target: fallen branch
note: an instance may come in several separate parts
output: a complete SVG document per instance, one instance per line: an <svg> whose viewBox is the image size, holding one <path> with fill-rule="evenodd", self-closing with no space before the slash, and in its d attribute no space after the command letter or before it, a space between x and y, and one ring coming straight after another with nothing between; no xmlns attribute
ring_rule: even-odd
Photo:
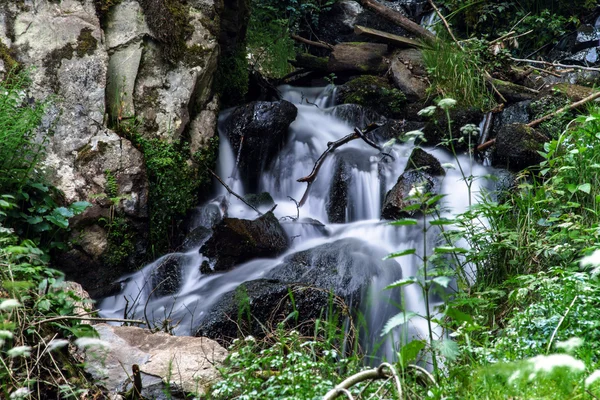
<svg viewBox="0 0 600 400"><path fill-rule="evenodd" d="M430 4L438 16L442 21L447 31L453 40L457 45L460 49L462 46L458 41L454 35L447 21L437 7L433 2L432 0L428 0Z"/></svg>
<svg viewBox="0 0 600 400"><path fill-rule="evenodd" d="M312 46L326 49L331 50L333 49L333 45L330 44L325 42L319 41L313 41L302 37L297 35L291 35L291 38L299 42Z"/></svg>
<svg viewBox="0 0 600 400"><path fill-rule="evenodd" d="M372 0L360 0L361 5L380 15L384 18L388 20L410 32L423 39L435 40L436 38L434 34L411 20L400 13Z"/></svg>
<svg viewBox="0 0 600 400"><path fill-rule="evenodd" d="M355 34L365 36L376 40L383 43L397 47L414 47L418 48L423 47L423 44L419 41L396 35L386 32L370 28L365 27L360 25L355 25L354 30Z"/></svg>
<svg viewBox="0 0 600 400"><path fill-rule="evenodd" d="M571 110L591 101L595 100L595 99L600 97L600 90L591 95L579 101L567 106L563 107L562 108L544 116L536 120L529 122L526 126L534 127L547 120L552 118L557 115L567 111Z"/></svg>
<svg viewBox="0 0 600 400"><path fill-rule="evenodd" d="M347 135L336 141L327 143L327 148L317 160L310 174L297 180L297 182L306 182L307 186L306 190L298 206L298 207L302 207L306 202L310 188L316 177L322 165L328 154L332 152L337 148L353 140L360 138L368 145L380 151L385 155L394 158L389 154L383 152L383 148L366 137L365 134L381 126L378 124L370 124L363 132L359 128L355 128L354 132L348 135Z"/></svg>
<svg viewBox="0 0 600 400"><path fill-rule="evenodd" d="M525 124L529 127L534 127L554 117L559 114L579 107L583 105L600 97L600 90L591 95L579 101L567 106L561 108L540 118ZM495 144L496 140L495 138L481 144L477 147L477 151L483 151Z"/></svg>
<svg viewBox="0 0 600 400"><path fill-rule="evenodd" d="M593 71L600 72L600 68L587 67L576 65L569 65L563 64L556 62L551 62L538 60L526 59L511 58L512 61L518 62L522 62L535 64L539 64L556 67L562 68L577 69L589 71Z"/></svg>
<svg viewBox="0 0 600 400"><path fill-rule="evenodd" d="M348 389L359 383L369 380L376 380L392 378L393 377L396 388L398 392L398 399L403 399L402 390L399 378L397 373L393 366L387 363L382 363L379 367L357 373L349 377L325 394L322 400L332 400L342 393L348 393ZM390 372L386 372L385 368L389 369Z"/></svg>
<svg viewBox="0 0 600 400"><path fill-rule="evenodd" d="M88 321L105 322L119 322L137 324L141 324L145 325L146 322L139 320L112 318L86 317L88 316L57 316L59 317L54 317L33 323L32 326L35 326L51 322L59 321L64 320L71 320L69 319L76 320Z"/></svg>
<svg viewBox="0 0 600 400"><path fill-rule="evenodd" d="M216 173L209 168L207 168L208 171L228 192L237 198L250 208L257 212L260 216L264 215L259 210L250 204L242 197L231 189Z"/></svg>

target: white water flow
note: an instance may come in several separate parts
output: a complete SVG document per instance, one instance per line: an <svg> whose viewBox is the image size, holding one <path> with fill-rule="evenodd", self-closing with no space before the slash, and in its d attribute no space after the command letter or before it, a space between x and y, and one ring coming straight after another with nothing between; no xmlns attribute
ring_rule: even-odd
<svg viewBox="0 0 600 400"><path fill-rule="evenodd" d="M290 127L287 144L262 177L259 192L270 192L277 205L275 212L291 240L291 248L278 258L252 260L224 273L202 275L199 266L205 259L196 248L186 253L165 256L144 267L141 271L123 278L123 290L119 295L104 299L99 305L103 317L122 318L126 307L129 317L153 320L169 319L179 335L193 335L212 305L225 293L233 290L241 283L263 277L288 255L350 237L358 243L353 254L338 257L339 262L360 263L364 258L364 268L357 268L369 283L369 289L358 302L366 321L361 333L363 347L368 351L378 348L378 356L393 360L398 345L415 337L427 339L427 324L423 318L412 318L403 329L398 329L383 339L380 334L387 320L401 311L411 311L425 315L425 303L419 285L409 285L402 289L382 290L386 286L402 277L419 276L420 260L414 255L384 262L381 258L390 253L414 248L422 256L423 234L421 226L392 226L380 219L381 208L386 192L391 189L403 171L414 145L410 144L395 144L385 150L394 155L394 162L360 140L347 143L328 156L311 188L307 203L299 209L300 221L292 222L287 216L296 216L296 205L288 196L300 201L307 185L296 180L311 173L316 159L327 149L327 144L351 133L355 127L334 116L335 109L332 105L332 88L303 88L281 87L284 99L294 103L298 109L297 117ZM158 296L153 292L154 272L165 257L178 257L183 270L180 287L176 295ZM469 203L466 185L458 169L448 169L441 185L441 192L446 195L443 206L455 214L465 210ZM235 168L237 155L233 154L227 139L221 134L218 173L239 194L244 194L244 185L236 177ZM460 156L458 160L442 149L424 148L442 163L460 163L466 175L483 176L490 173L490 168L471 162L467 156ZM351 171L347 175L347 200L331 198L336 164L341 159ZM234 197L229 195L228 217L255 219L257 214ZM328 222L327 204L341 201L345 206L346 224L332 224ZM475 179L472 189L472 199L476 198L486 180ZM437 238L432 229L428 239L428 249L432 249ZM308 218L322 222L325 227L303 222ZM435 307L440 300L432 295L430 307ZM221 196L227 196L226 190L220 186ZM220 122L230 114L224 111Z"/></svg>

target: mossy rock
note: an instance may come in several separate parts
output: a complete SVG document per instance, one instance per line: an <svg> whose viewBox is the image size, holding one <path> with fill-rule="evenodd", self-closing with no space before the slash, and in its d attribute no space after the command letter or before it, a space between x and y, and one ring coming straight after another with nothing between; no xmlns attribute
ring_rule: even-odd
<svg viewBox="0 0 600 400"><path fill-rule="evenodd" d="M460 129L467 124L479 125L483 118L483 114L479 108L462 108L461 107L450 109L451 133L448 129L448 120L444 111L438 108L433 116L428 120L423 129L426 146L434 146L439 144L449 149L451 139L454 150L459 151L465 150L469 144L467 140L460 140L463 135Z"/></svg>
<svg viewBox="0 0 600 400"><path fill-rule="evenodd" d="M545 159L538 153L543 149L543 144L549 140L548 137L525 124L516 123L503 126L500 130L496 138L495 150L492 156L492 165L499 167L503 167L513 171L518 171L538 164Z"/></svg>
<svg viewBox="0 0 600 400"><path fill-rule="evenodd" d="M573 91L569 90L561 90L555 91L551 94L540 98L529 105L529 110L532 120L540 118L570 104L582 95L581 90L575 89ZM557 138L571 120L576 116L575 111L568 111L541 123L537 128L542 133L552 138Z"/></svg>
<svg viewBox="0 0 600 400"><path fill-rule="evenodd" d="M385 78L370 75L366 75L351 80L338 88L337 101L343 104L356 104L368 107L380 114L386 117L396 118L401 117L404 108L406 104L406 98L403 92L393 87Z"/></svg>

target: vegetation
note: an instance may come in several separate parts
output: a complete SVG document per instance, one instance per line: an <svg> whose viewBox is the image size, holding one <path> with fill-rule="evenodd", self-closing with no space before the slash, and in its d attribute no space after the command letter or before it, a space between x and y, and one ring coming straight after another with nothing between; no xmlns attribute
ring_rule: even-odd
<svg viewBox="0 0 600 400"><path fill-rule="evenodd" d="M64 281L62 274L49 266L49 252L52 248L65 247L62 234L68 229L68 219L84 210L90 204L81 202L61 207L59 192L44 182L39 163L48 133L40 131L39 127L46 103L28 102L25 93L29 83L26 73L11 74L0 86L0 92L5 93L0 99L0 329L0 397L13 399L22 398L75 398L85 391L92 396L94 392L86 378L66 349L66 345L79 338L94 335L92 327L67 317L74 314L78 306L83 312L88 305Z"/></svg>
<svg viewBox="0 0 600 400"><path fill-rule="evenodd" d="M403 92L395 88L384 79L376 76L365 75L354 79L344 85L340 96L342 103L348 103L362 105L371 108L381 114L392 117L400 117L406 103L406 97Z"/></svg>

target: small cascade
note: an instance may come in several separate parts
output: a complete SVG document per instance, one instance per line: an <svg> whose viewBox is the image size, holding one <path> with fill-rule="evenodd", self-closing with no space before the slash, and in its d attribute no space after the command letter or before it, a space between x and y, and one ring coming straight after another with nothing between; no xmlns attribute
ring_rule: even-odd
<svg viewBox="0 0 600 400"><path fill-rule="evenodd" d="M121 317L126 314L154 322L167 319L173 322L175 333L182 335L193 335L211 309L224 294L231 291L244 282L266 277L291 256L301 254L313 260L319 259L336 260L342 275L347 268L356 267L368 282L369 289L360 307L368 326L361 334L367 351L379 346L378 354L382 358L393 359L398 344L416 337L426 338L426 322L420 318L413 318L405 329L399 329L386 339L382 347L380 332L389 318L401 311L413 311L424 315L425 305L420 288L416 285L405 286L402 290L383 290L390 283L403 277L417 276L421 262L415 254L396 260L381 260L389 253L415 248L421 253L423 233L421 226L392 226L380 219L382 204L386 193L392 188L403 171L414 145L410 143L397 143L385 149L395 158L384 157L376 150L360 140L351 141L328 155L311 187L307 202L298 210L297 205L306 190L306 184L296 181L312 172L315 161L327 148L327 144L351 133L355 126L336 116L334 87L318 88L299 88L284 86L279 88L284 100L294 103L299 112L290 127L287 142L260 179L259 192L269 192L277 205L274 212L291 241L290 249L277 258L251 260L226 272L203 274L202 270L210 261L199 253L200 243L186 252L167 255L144 267L141 271L122 278L123 290L119 295L104 299L99 305L102 317ZM462 212L470 205L466 186L458 169L449 169L441 184L443 207L450 213ZM235 171L239 154L235 155L224 133L220 131L220 143L218 173L236 193L244 195L244 188ZM228 217L255 219L258 214L231 195ZM458 156L465 174L479 177L490 174L491 169L471 161L467 156ZM218 200L204 206L211 210L199 209L196 220L199 226L214 219L214 211L219 204ZM152 291L153 283L176 275L170 293L158 295ZM442 149L425 149L443 163L457 163L454 157ZM475 196L489 183L484 179L475 179L471 193ZM427 240L433 244L437 238L436 232L430 229ZM231 113L226 111L220 115L220 129ZM333 224L330 217L335 214L343 216ZM220 195L228 192L220 187Z"/></svg>

